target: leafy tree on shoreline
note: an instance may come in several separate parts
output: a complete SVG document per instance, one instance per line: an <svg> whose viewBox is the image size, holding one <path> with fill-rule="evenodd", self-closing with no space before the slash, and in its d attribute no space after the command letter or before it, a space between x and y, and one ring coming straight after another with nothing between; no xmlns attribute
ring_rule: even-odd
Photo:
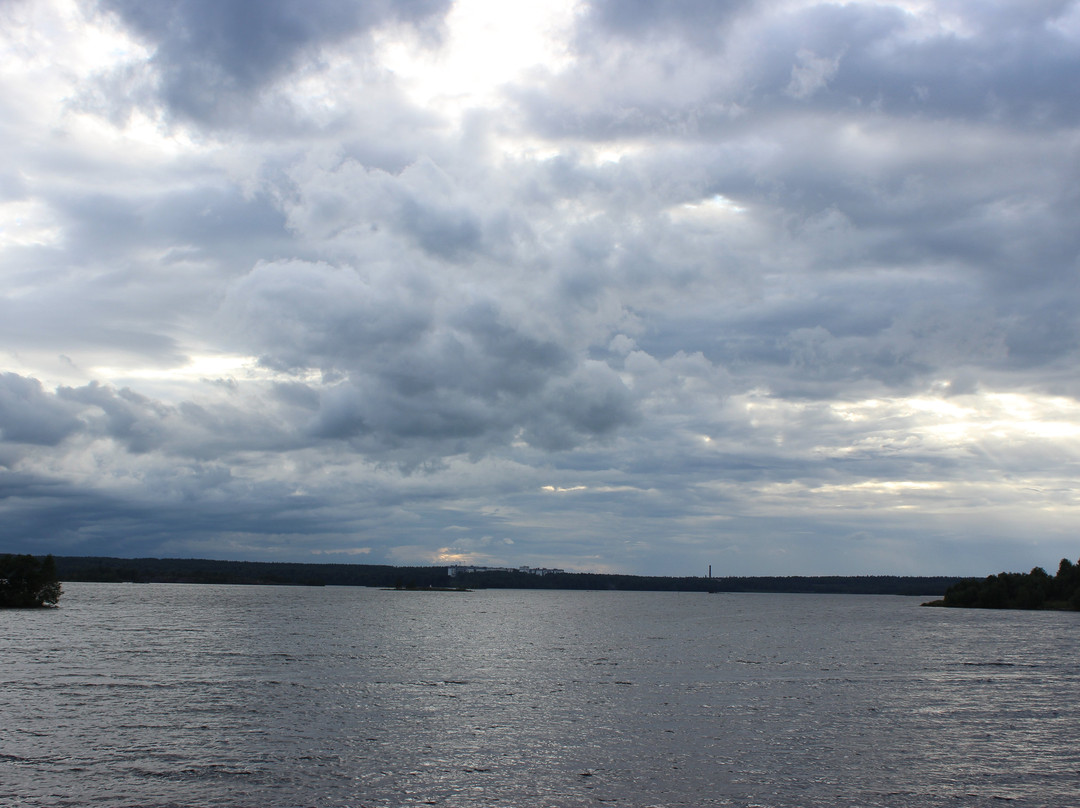
<svg viewBox="0 0 1080 808"><path fill-rule="evenodd" d="M1052 577L1041 567L1036 567L1029 573L1011 573L1005 572L982 579L966 579L955 584L945 591L944 599L927 604L952 607L1038 610L1043 609L1068 610L1080 610L1080 568L1068 559L1062 559L1056 575Z"/></svg>
<svg viewBox="0 0 1080 808"><path fill-rule="evenodd" d="M5 554L0 556L0 608L30 608L56 605L62 592L61 585L57 577L55 561L51 554L40 560L31 555L17 555Z"/></svg>

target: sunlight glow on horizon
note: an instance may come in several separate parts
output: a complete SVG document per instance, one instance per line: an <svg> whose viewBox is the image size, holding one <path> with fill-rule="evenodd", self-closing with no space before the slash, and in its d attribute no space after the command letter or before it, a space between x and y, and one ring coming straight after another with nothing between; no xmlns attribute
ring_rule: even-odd
<svg viewBox="0 0 1080 808"><path fill-rule="evenodd" d="M265 375L258 370L256 357L218 354L212 355L192 356L186 366L166 368L148 367L95 367L91 369L93 376L111 382L118 379L134 379L164 381L189 381L211 378L227 377L240 375L246 378L253 376Z"/></svg>

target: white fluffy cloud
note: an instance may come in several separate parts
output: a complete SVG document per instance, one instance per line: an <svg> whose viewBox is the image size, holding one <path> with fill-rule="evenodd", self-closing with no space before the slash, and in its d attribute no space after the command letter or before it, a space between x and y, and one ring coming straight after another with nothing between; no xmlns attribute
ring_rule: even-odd
<svg viewBox="0 0 1080 808"><path fill-rule="evenodd" d="M986 573L1077 557L1071 530L1078 507L1069 474L1080 456L1077 144L1080 4L1066 0L978 2L554 2L534 8L528 26L481 0L398 3L18 0L0 4L0 132L8 157L0 175L0 534L5 548L73 554L182 555L400 562L469 560L631 572L832 573Z"/></svg>

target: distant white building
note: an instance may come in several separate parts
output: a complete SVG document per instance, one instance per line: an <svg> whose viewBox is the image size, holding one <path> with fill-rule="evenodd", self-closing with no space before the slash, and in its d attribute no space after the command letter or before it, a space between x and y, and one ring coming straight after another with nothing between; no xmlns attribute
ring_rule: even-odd
<svg viewBox="0 0 1080 808"><path fill-rule="evenodd" d="M476 573L481 572L515 572L524 573L542 576L544 575L565 573L565 570L554 568L535 568L524 566L517 568L480 566L472 565L452 565L447 568L447 573L449 577L454 577L460 574Z"/></svg>

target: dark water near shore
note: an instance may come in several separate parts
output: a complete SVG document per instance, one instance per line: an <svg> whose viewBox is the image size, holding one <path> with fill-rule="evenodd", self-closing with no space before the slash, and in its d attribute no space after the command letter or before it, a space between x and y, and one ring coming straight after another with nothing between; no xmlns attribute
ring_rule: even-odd
<svg viewBox="0 0 1080 808"><path fill-rule="evenodd" d="M9 806L522 806L959 806L1076 806L1080 795L1079 614L924 610L908 597L516 591L412 593L346 588L68 584L59 610L0 612L0 805Z"/></svg>

